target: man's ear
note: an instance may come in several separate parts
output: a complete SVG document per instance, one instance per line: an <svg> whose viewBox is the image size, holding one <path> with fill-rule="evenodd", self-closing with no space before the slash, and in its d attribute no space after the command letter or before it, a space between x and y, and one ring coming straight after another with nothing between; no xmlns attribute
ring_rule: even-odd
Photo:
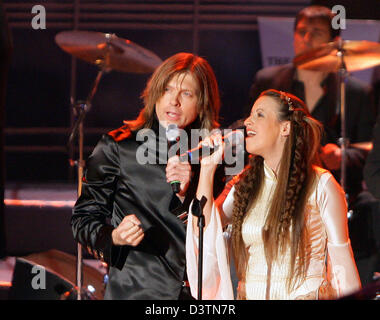
<svg viewBox="0 0 380 320"><path fill-rule="evenodd" d="M286 137L290 135L291 123L290 121L283 121L281 124L281 136Z"/></svg>

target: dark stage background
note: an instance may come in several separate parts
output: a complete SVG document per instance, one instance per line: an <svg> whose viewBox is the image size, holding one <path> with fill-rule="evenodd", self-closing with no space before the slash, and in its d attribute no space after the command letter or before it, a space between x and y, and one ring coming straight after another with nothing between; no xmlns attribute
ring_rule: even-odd
<svg viewBox="0 0 380 320"><path fill-rule="evenodd" d="M76 194L76 169L69 165L69 158L78 158L66 146L71 126L74 120L70 99L85 100L98 72L97 66L73 58L58 47L54 40L57 33L72 29L113 33L122 38L128 39L153 52L163 60L178 52L184 51L196 53L209 61L217 76L222 99L221 124L227 126L242 117L250 86L256 72L262 68L257 18L261 16L274 17L293 17L302 8L311 4L344 5L349 19L380 19L379 0L353 1L267 0L236 0L226 1L206 0L152 1L106 0L8 0L1 3L7 15L13 48L7 81L5 107L1 106L0 119L4 125L1 132L4 142L1 147L6 198L74 201ZM4 234L6 239L6 254L11 255L20 255L52 249L56 249L75 254L76 250L69 223L72 207L36 206L20 206L8 204L0 216L0 229L5 215L5 230L0 230L0 258L4 253ZM111 71L102 78L84 125L84 158L88 156L102 134L121 125L123 120L135 118L142 106L140 95L150 74L136 74ZM32 9L34 5L43 5L46 10L46 29L34 30L31 24L33 18Z"/></svg>
<svg viewBox="0 0 380 320"><path fill-rule="evenodd" d="M86 98L97 73L97 67L80 60L74 61L70 55L60 49L53 39L58 32L74 29L114 33L118 36L133 41L156 54L163 60L180 51L194 52L208 59L215 71L219 84L222 98L221 121L223 127L242 117L243 107L247 100L248 90L256 71L262 68L257 21L258 16L294 17L297 11L313 2L332 6L338 2L332 1L282 0L256 0L234 1L196 0L166 1L94 0L65 0L55 1L9 0L2 3L7 14L14 47L8 79L5 116L5 181L75 181L75 169L70 168L68 159L72 156L66 147L70 127L73 121L70 100L71 95L77 100ZM113 71L103 77L93 101L93 106L85 121L85 158L103 133L122 124L122 120L135 118L142 106L140 95L150 74L143 75ZM343 0L337 3L345 5L348 18L376 19L380 14L378 9L379 1L360 1L360 7L356 1ZM34 16L31 8L36 5L43 5L46 10L46 29L33 30L31 23ZM71 81L75 72L76 82Z"/></svg>
<svg viewBox="0 0 380 320"><path fill-rule="evenodd" d="M118 36L133 41L156 54L163 60L180 51L194 52L208 59L218 78L222 99L221 124L227 126L242 116L243 106L246 102L250 84L256 71L261 68L261 59L257 23L257 16L294 16L297 11L311 2L303 0L289 1L198 1L194 0L170 1L68 1L4 1L14 44L12 63L9 71L6 110L5 146L6 181L75 181L75 169L70 169L66 145L72 120L70 101L73 60L70 55L60 49L53 39L58 32L73 29L114 33ZM103 77L93 101L93 106L85 121L85 158L103 133L122 125L122 120L135 118L142 106L140 95L150 74L143 75L113 71ZM97 73L97 67L76 59L74 90L76 100L86 99ZM34 30L31 25L33 16L32 7L37 4L43 5L46 9L46 30Z"/></svg>

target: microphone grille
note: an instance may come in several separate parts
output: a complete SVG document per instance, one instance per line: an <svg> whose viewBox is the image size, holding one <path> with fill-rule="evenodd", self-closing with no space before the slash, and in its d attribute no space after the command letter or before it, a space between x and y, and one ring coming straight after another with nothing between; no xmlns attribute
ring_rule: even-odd
<svg viewBox="0 0 380 320"><path fill-rule="evenodd" d="M179 136L180 136L180 132L177 125L175 124L169 124L166 129L166 137L168 141L176 141Z"/></svg>

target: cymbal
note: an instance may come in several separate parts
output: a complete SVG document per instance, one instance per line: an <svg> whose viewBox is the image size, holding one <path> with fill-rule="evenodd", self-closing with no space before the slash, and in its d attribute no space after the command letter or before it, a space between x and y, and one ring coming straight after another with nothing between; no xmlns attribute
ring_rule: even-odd
<svg viewBox="0 0 380 320"><path fill-rule="evenodd" d="M350 146L354 146L353 147L361 149L369 152L370 151L373 149L373 142L371 141L369 142L365 142L351 143Z"/></svg>
<svg viewBox="0 0 380 320"><path fill-rule="evenodd" d="M349 72L362 70L373 67L380 64L380 43L365 41L359 41L341 40L324 44L318 48L312 49L304 53L297 56L293 59L293 64L300 69L328 72L337 72L341 67L341 58L339 55L340 47L344 55L345 68Z"/></svg>
<svg viewBox="0 0 380 320"><path fill-rule="evenodd" d="M146 49L129 40L123 39L118 37L114 34L85 31L64 31L57 34L55 38L56 43L66 52L80 59L98 66L108 71L113 70L132 73L152 73L162 61L158 56Z"/></svg>

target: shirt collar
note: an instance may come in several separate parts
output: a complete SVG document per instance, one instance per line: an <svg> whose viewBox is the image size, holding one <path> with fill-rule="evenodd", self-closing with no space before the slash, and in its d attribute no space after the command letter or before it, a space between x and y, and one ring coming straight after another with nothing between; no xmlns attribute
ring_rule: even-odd
<svg viewBox="0 0 380 320"><path fill-rule="evenodd" d="M266 163L264 159L264 173L266 178L274 182L277 182L277 178L273 170L266 164Z"/></svg>

